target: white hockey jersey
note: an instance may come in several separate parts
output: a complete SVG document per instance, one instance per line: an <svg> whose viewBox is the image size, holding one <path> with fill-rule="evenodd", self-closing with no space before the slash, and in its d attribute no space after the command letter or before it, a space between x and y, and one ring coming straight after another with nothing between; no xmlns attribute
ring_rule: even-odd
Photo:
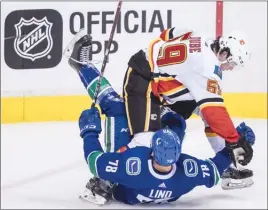
<svg viewBox="0 0 268 210"><path fill-rule="evenodd" d="M187 32L178 31L176 28L172 28L166 30L161 33L160 37L152 41L148 47L146 55L155 79L151 84L153 94L158 97L167 104L171 104L177 101L195 100L201 112L203 117L212 130L217 134L228 141L235 142L238 140L239 136L234 126L224 105L223 99L221 95L221 86L222 72L220 66L220 62L215 55L210 46L212 42L208 41L193 31Z"/></svg>

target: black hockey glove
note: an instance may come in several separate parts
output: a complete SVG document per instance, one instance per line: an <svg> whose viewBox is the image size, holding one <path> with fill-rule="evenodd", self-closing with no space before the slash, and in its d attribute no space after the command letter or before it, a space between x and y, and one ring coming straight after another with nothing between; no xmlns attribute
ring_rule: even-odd
<svg viewBox="0 0 268 210"><path fill-rule="evenodd" d="M235 166L237 162L244 166L248 164L251 160L253 156L253 150L249 143L246 141L244 136L242 135L241 135L238 141L239 142L231 143L226 141L226 146L228 149L232 160Z"/></svg>

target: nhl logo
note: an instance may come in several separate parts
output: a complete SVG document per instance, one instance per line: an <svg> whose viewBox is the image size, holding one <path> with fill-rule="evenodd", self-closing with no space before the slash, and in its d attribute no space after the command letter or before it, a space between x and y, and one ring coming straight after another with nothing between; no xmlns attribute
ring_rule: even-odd
<svg viewBox="0 0 268 210"><path fill-rule="evenodd" d="M23 18L20 19L19 23L15 24L16 34L16 38L14 42L14 48L17 54L21 57L32 60L33 61L37 59L39 59L47 55L51 50L53 46L53 42L51 34L51 30L53 23L50 23L47 19L47 17L45 17L40 20L39 20L34 17L29 20L26 20Z"/></svg>

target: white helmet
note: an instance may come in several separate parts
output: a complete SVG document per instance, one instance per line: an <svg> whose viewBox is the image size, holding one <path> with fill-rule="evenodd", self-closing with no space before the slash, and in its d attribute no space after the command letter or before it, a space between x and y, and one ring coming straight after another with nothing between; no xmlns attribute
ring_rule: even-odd
<svg viewBox="0 0 268 210"><path fill-rule="evenodd" d="M246 35L242 32L236 31L234 31L224 38L224 36L219 39L219 44L220 48L219 52L223 51L221 50L226 50L230 52L230 56L227 58L227 62L235 62L237 66L242 67L249 61L250 57L250 53L248 49L248 40Z"/></svg>

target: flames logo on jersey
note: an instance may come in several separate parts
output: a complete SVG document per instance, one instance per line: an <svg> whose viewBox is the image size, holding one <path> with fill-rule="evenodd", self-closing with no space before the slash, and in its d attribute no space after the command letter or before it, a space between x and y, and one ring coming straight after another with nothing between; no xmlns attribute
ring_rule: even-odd
<svg viewBox="0 0 268 210"><path fill-rule="evenodd" d="M32 60L33 61L37 59L41 58L47 55L51 50L53 46L53 40L51 34L51 30L53 23L51 23L47 20L47 16L39 20L34 17L30 18L32 19L26 20L23 18L20 19L19 23L15 24L16 34L16 38L14 42L14 48L16 52L20 57Z"/></svg>

